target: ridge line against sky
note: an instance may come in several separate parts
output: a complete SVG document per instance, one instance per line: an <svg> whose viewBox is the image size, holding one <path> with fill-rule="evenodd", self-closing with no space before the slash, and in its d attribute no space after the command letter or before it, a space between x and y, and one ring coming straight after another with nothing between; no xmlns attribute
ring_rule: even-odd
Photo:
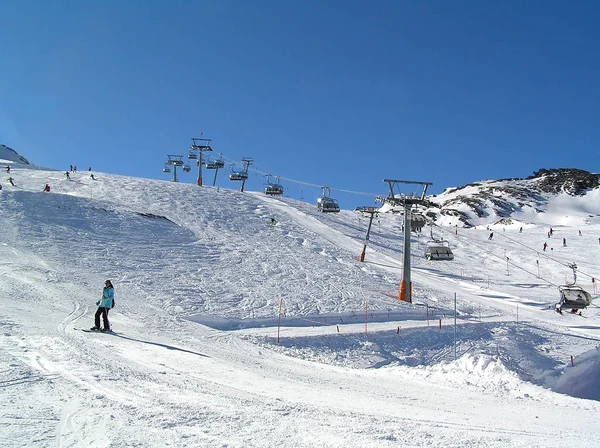
<svg viewBox="0 0 600 448"><path fill-rule="evenodd" d="M168 154L186 155L193 136L211 138L215 156L220 152L233 162L252 156L255 170L312 185L330 185L344 209L366 204L367 198L342 191L385 193L384 177L432 182L431 193L481 180L526 177L541 168L577 168L600 173L597 154L600 139L600 35L597 25L600 3L584 0L571 4L555 1L485 3L474 1L394 2L329 1L279 2L272 0L186 3L159 1L24 2L5 0L0 6L3 24L0 28L0 58L6 65L0 73L0 140L36 164L63 170L71 164L117 174L168 180L161 170ZM321 189L290 182L284 185L287 196L312 202ZM257 173L251 176L246 188L261 191L266 177ZM194 167L180 181L195 183ZM238 188L220 174L218 185Z"/></svg>

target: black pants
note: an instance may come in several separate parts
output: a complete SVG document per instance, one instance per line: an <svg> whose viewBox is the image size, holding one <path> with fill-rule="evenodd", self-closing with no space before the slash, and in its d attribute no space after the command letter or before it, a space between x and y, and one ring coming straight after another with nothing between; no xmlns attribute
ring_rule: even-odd
<svg viewBox="0 0 600 448"><path fill-rule="evenodd" d="M104 327L102 327L106 330L109 330L110 328L108 317L109 308L103 307L99 307L96 312L95 315L95 326L96 328L100 328L100 316L102 315Z"/></svg>

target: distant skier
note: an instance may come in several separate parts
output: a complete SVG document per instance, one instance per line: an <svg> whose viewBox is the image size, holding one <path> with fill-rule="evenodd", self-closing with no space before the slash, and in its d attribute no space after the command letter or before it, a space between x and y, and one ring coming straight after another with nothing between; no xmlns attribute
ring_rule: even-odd
<svg viewBox="0 0 600 448"><path fill-rule="evenodd" d="M70 170L68 171L73 171L73 165L70 165Z"/></svg>
<svg viewBox="0 0 600 448"><path fill-rule="evenodd" d="M494 233L492 231L489 236L488 240L492 240L493 238Z"/></svg>
<svg viewBox="0 0 600 448"><path fill-rule="evenodd" d="M14 181L12 177L9 177L8 180L12 187L13 185L14 187Z"/></svg>
<svg viewBox="0 0 600 448"><path fill-rule="evenodd" d="M94 174L92 174L94 173L90 174L91 179L94 180L95 180Z"/></svg>
<svg viewBox="0 0 600 448"><path fill-rule="evenodd" d="M520 227L519 232L520 233L522 233L523 229L524 228Z"/></svg>
<svg viewBox="0 0 600 448"><path fill-rule="evenodd" d="M543 250L545 252L547 248L547 243L545 242L544 241Z"/></svg>
<svg viewBox="0 0 600 448"><path fill-rule="evenodd" d="M69 171L66 171L65 173L67 181L68 180L70 180L70 176Z"/></svg>
<svg viewBox="0 0 600 448"><path fill-rule="evenodd" d="M270 221L270 225L273 226L276 224L276 220L273 218L271 218Z"/></svg>
<svg viewBox="0 0 600 448"><path fill-rule="evenodd" d="M577 231L579 232L579 236L582 236L582 234L581 230Z"/></svg>
<svg viewBox="0 0 600 448"><path fill-rule="evenodd" d="M566 247L567 245L566 238L563 238L563 247Z"/></svg>
<svg viewBox="0 0 600 448"><path fill-rule="evenodd" d="M47 184L45 184L45 186L43 190L45 192L50 192L51 189L49 185Z"/></svg>
<svg viewBox="0 0 600 448"><path fill-rule="evenodd" d="M103 289L102 298L97 302L98 308L95 314L95 326L90 329L96 331L110 331L110 324L108 318L108 314L109 310L113 307L114 303L114 288L110 280L106 280L105 285ZM100 326L100 316L102 316L103 324L102 329Z"/></svg>
<svg viewBox="0 0 600 448"><path fill-rule="evenodd" d="M10 173L11 168L10 167L8 164L6 167L6 172L9 173Z"/></svg>

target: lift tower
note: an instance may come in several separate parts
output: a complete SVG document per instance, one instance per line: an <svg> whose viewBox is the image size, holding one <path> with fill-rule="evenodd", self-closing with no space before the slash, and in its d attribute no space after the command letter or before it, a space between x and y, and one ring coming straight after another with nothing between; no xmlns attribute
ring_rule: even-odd
<svg viewBox="0 0 600 448"><path fill-rule="evenodd" d="M203 160L202 153L205 152L212 151L212 147L210 145L211 139L201 138L192 138L192 144L189 148L190 152L198 151L199 155L197 162L198 166L198 175L197 182L198 186L202 186L202 170Z"/></svg>
<svg viewBox="0 0 600 448"><path fill-rule="evenodd" d="M397 180L384 179L384 182L388 183L390 193L387 198L376 197L378 201L390 204L393 206L402 206L404 209L404 225L403 238L404 242L403 259L403 276L399 286L399 300L412 303L412 287L411 276L410 253L411 212L412 205L421 205L425 203L425 197L428 186L433 184L429 182L424 182ZM400 184L420 185L422 189L421 195L411 194L396 194L394 188L400 189Z"/></svg>
<svg viewBox="0 0 600 448"><path fill-rule="evenodd" d="M167 155L168 159L165 163L165 169L163 169L163 172L170 172L169 166L173 166L173 173L172 182L178 182L177 175L177 167L184 167L183 159L183 155Z"/></svg>

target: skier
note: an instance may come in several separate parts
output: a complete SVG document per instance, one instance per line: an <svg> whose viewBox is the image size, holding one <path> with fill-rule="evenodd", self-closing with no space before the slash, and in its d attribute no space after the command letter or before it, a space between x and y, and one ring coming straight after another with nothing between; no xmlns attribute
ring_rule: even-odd
<svg viewBox="0 0 600 448"><path fill-rule="evenodd" d="M9 173L10 173L10 169L11 169L9 165L7 165L6 168L6 172Z"/></svg>
<svg viewBox="0 0 600 448"><path fill-rule="evenodd" d="M566 247L567 245L566 238L563 238L563 247Z"/></svg>
<svg viewBox="0 0 600 448"><path fill-rule="evenodd" d="M522 233L523 229L524 228L520 227L519 232L520 233Z"/></svg>
<svg viewBox="0 0 600 448"><path fill-rule="evenodd" d="M14 186L13 178L11 177L9 177L8 180L10 182L11 186Z"/></svg>
<svg viewBox="0 0 600 448"><path fill-rule="evenodd" d="M488 240L492 240L493 239L493 235L494 235L492 231L489 236Z"/></svg>
<svg viewBox="0 0 600 448"><path fill-rule="evenodd" d="M70 176L69 171L66 171L65 173L67 180L70 180Z"/></svg>
<svg viewBox="0 0 600 448"><path fill-rule="evenodd" d="M105 285L103 289L102 298L97 302L98 308L95 314L95 326L90 329L93 331L111 331L109 322L108 318L108 314L109 310L113 307L114 299L114 288L110 280L106 280ZM102 316L104 328L100 328L100 316Z"/></svg>
<svg viewBox="0 0 600 448"><path fill-rule="evenodd" d="M547 243L545 242L544 241L543 250L545 252L547 248Z"/></svg>
<svg viewBox="0 0 600 448"><path fill-rule="evenodd" d="M45 192L50 192L50 186L47 184L45 184L45 186L43 190Z"/></svg>
<svg viewBox="0 0 600 448"><path fill-rule="evenodd" d="M271 226L274 226L276 224L276 220L273 218L271 218L270 223Z"/></svg>
<svg viewBox="0 0 600 448"><path fill-rule="evenodd" d="M90 176L92 180L96 180L95 179L93 172Z"/></svg>

